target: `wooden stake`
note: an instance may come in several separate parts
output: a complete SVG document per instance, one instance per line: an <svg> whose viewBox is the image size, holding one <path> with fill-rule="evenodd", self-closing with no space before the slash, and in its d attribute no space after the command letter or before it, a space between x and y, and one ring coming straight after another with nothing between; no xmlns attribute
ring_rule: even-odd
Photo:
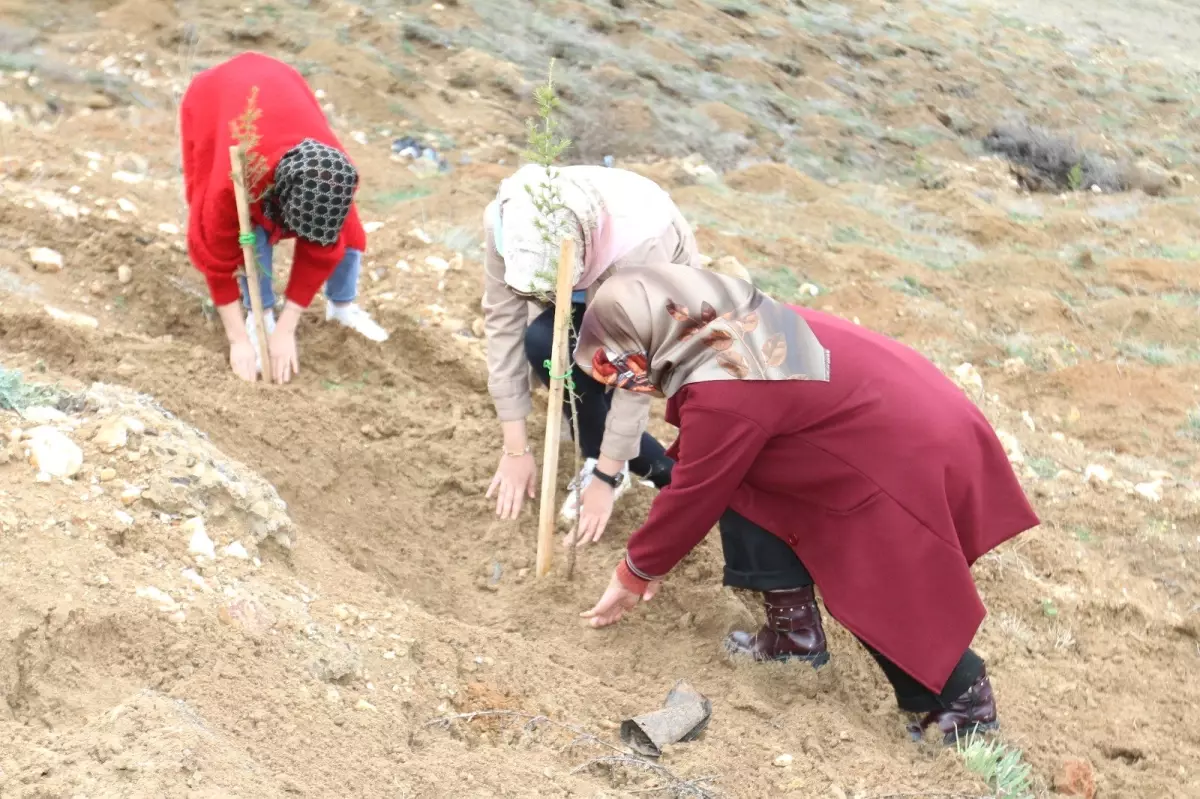
<svg viewBox="0 0 1200 799"><path fill-rule="evenodd" d="M252 325L254 329L250 334L257 337L264 382L271 382L270 358L268 348L268 341L254 244L242 244L244 265L251 302ZM253 233L249 202L245 185L244 171L244 158L239 146L235 145L230 147L230 158L240 232L243 237Z"/></svg>
<svg viewBox="0 0 1200 799"><path fill-rule="evenodd" d="M553 336L550 370L549 398L542 474L541 497L535 575L540 578L550 571L556 522L556 510L555 506L562 413L566 376L573 368L567 353L571 326L575 249L575 241L567 236L562 242L557 274ZM564 379L554 379L561 375Z"/></svg>

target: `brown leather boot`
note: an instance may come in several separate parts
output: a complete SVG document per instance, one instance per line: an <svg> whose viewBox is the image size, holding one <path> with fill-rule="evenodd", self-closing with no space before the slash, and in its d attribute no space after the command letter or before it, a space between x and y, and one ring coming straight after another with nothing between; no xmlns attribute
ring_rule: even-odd
<svg viewBox="0 0 1200 799"><path fill-rule="evenodd" d="M920 721L910 724L908 728L915 741L919 741L928 727L936 725L943 736L945 745L951 745L974 734L997 730L999 726L994 694L985 668L970 688L945 708L926 714Z"/></svg>
<svg viewBox="0 0 1200 799"><path fill-rule="evenodd" d="M796 659L811 663L816 669L829 661L819 607L816 603L813 586L790 590L765 592L763 596L766 613L766 623L757 633L733 632L724 641L726 650L731 654L749 655L756 661L783 661Z"/></svg>

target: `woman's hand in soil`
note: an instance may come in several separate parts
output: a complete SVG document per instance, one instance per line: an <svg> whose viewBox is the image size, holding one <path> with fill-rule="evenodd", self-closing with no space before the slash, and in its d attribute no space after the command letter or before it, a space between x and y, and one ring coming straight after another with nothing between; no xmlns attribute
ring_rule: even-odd
<svg viewBox="0 0 1200 799"><path fill-rule="evenodd" d="M254 348L249 339L232 341L230 345L230 364L235 375L248 382L254 382L257 377L257 361Z"/></svg>
<svg viewBox="0 0 1200 799"><path fill-rule="evenodd" d="M634 609L640 601L650 601L662 585L661 580L651 581L641 595L626 589L614 572L609 584L601 598L593 608L580 614L582 618L588 619L591 626L595 628L607 626L621 620L626 612Z"/></svg>
<svg viewBox="0 0 1200 799"><path fill-rule="evenodd" d="M270 354L270 367L274 383L287 383L299 370L298 355L295 332L278 326L275 331L268 336L268 346Z"/></svg>
<svg viewBox="0 0 1200 799"><path fill-rule="evenodd" d="M519 517L525 497L534 498L537 475L536 461L530 452L519 455L502 455L495 475L486 494L486 498L491 499L493 495L497 495L496 513L501 519L514 520Z"/></svg>
<svg viewBox="0 0 1200 799"><path fill-rule="evenodd" d="M610 485L593 478L582 492L579 516L579 529L576 541L578 545L598 542L604 533L613 509L615 491ZM570 546L575 542L568 536L564 546Z"/></svg>

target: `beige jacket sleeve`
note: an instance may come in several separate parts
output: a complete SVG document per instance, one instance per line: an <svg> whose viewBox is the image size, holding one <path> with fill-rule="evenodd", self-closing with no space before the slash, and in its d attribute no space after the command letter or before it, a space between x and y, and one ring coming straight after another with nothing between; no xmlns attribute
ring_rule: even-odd
<svg viewBox="0 0 1200 799"><path fill-rule="evenodd" d="M485 221L486 243L484 272L483 307L486 340L486 357L488 372L488 388L496 408L499 421L524 420L532 410L528 368L523 350L525 333L529 316L528 301L510 290L504 281L505 262L496 250L491 223Z"/></svg>
<svg viewBox="0 0 1200 799"><path fill-rule="evenodd" d="M627 461L637 457L640 451L641 436L647 429L651 408L651 396L613 388L613 397L611 407L606 419L605 430L601 446L601 454L618 461Z"/></svg>

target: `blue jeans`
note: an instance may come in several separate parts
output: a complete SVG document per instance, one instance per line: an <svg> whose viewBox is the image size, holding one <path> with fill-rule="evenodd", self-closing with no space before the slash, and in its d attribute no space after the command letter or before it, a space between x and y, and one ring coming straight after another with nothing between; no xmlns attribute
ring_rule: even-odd
<svg viewBox="0 0 1200 799"><path fill-rule="evenodd" d="M325 295L333 303L350 303L356 298L358 281L361 269L362 251L347 248L344 257L326 282L325 287ZM273 248L269 243L269 238L264 228L256 225L255 232L256 240L255 247L259 273L260 290L264 309L273 308L276 302L272 281L273 271ZM238 280L244 307L249 310L251 306L246 276L239 276Z"/></svg>

